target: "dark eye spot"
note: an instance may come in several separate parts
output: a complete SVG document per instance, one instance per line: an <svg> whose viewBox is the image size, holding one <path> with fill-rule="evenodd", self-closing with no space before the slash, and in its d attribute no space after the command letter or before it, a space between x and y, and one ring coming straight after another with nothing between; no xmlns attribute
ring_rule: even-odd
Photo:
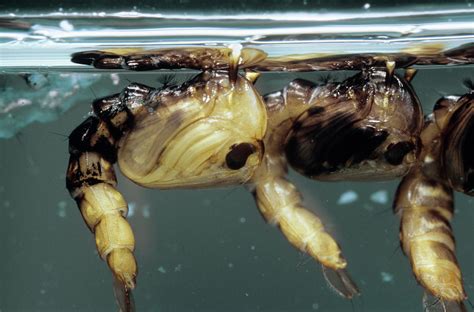
<svg viewBox="0 0 474 312"><path fill-rule="evenodd" d="M408 141L404 141L393 144L395 143L390 144L387 148L387 150L384 154L384 156L388 163L392 165L398 165L402 163L403 159L408 152L412 151L415 147L413 143Z"/></svg>
<svg viewBox="0 0 474 312"><path fill-rule="evenodd" d="M249 156L256 151L255 146L249 143L238 143L240 144L235 144L231 146L231 150L226 156L226 161L227 167L233 170L238 170L244 166Z"/></svg>

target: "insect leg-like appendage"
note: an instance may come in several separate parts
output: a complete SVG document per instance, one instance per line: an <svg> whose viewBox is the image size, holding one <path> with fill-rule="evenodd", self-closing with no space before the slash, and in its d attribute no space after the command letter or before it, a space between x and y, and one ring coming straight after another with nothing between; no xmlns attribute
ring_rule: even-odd
<svg viewBox="0 0 474 312"><path fill-rule="evenodd" d="M443 141L444 133L443 129L447 123L438 104L435 113L427 118L425 126L420 136L422 143L422 148L419 156L420 160L403 179L398 188L394 204L394 211L401 217L400 235L401 245L405 254L409 257L414 275L418 281L427 291L431 295L439 299L432 304L425 304L431 300L424 300L426 311L465 311L463 301L467 298L462 283L461 272L455 254L455 242L450 223L453 216L453 193L452 186L445 177L445 168L441 161L445 148Z"/></svg>
<svg viewBox="0 0 474 312"><path fill-rule="evenodd" d="M304 207L301 195L292 183L286 179L286 164L270 156L266 156L263 166L254 180L253 192L258 208L267 222L278 226L290 243L303 252L307 253L322 264L325 276L328 282L337 293L347 298L351 298L359 293L357 287L352 281L345 270L347 263L341 253L340 248L334 239L325 229L322 220Z"/></svg>
<svg viewBox="0 0 474 312"><path fill-rule="evenodd" d="M133 253L135 246L135 240L131 227L125 218L128 211L127 203L120 192L116 188L117 183L113 167L117 159L116 145L123 132L129 129L133 122L133 116L126 104L131 98L138 99L149 91L145 87L135 84L126 88L122 94L96 100L93 105L95 115L88 118L72 132L69 138L69 149L70 157L66 181L67 187L71 195L76 201L84 220L91 231L95 234L96 246L100 257L106 261L116 280L115 291L123 292L116 295L122 310L131 311L133 304L130 291L135 287L135 280L137 273L137 265Z"/></svg>
<svg viewBox="0 0 474 312"><path fill-rule="evenodd" d="M273 131L268 131L264 139L265 149L265 155L259 168L254 175L249 188L253 193L258 207L265 220L271 224L278 225L281 231L293 246L306 253L322 264L325 277L332 288L343 297L351 298L359 293L357 287L351 279L346 271L347 262L342 255L340 248L334 238L327 232L321 219L304 207L303 200L297 189L287 178L287 161L285 153L285 140L296 119L311 107L312 99L320 90L315 84L304 80L294 80L284 90L269 94L264 97L269 115L269 128Z"/></svg>
<svg viewBox="0 0 474 312"><path fill-rule="evenodd" d="M450 188L435 180L426 177L421 170L415 169L403 179L398 189L394 206L395 211L401 217L400 238L403 250L410 260L412 268L416 278L423 287L436 297L446 301L455 301L461 304L466 297L462 283L461 272L455 256L455 242L450 224L453 214L453 193Z"/></svg>
<svg viewBox="0 0 474 312"><path fill-rule="evenodd" d="M166 69L178 69L213 70L227 70L234 71L235 76L237 73L237 68L243 68L251 66L260 62L266 58L266 53L258 49L250 48L245 48L237 49L233 46L229 47L191 47L148 50L144 50L139 48L98 50L78 52L72 55L72 62L80 64L89 65L102 69L125 69L139 71Z"/></svg>
<svg viewBox="0 0 474 312"><path fill-rule="evenodd" d="M113 167L116 160L115 141L106 124L93 115L87 119L71 133L69 142L70 150L70 157L67 175L67 187L79 207L84 220L95 236L97 250L101 258L106 261L114 275L126 288L132 290L135 286L135 279L137 272L137 266L133 253L135 245L135 240L131 227L125 218L128 210L126 202L122 195L116 188L117 183Z"/></svg>

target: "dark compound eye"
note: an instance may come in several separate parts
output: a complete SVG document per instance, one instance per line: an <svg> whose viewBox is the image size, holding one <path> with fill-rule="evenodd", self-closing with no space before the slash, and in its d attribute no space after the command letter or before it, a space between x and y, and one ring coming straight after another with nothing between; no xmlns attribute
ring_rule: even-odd
<svg viewBox="0 0 474 312"><path fill-rule="evenodd" d="M233 170L238 170L244 166L246 162L248 157L256 151L255 146L249 143L238 143L240 144L235 144L231 146L231 150L226 156L226 161L227 167Z"/></svg>
<svg viewBox="0 0 474 312"><path fill-rule="evenodd" d="M401 164L405 155L411 151L415 148L414 144L412 142L404 141L403 142L399 142L394 144L390 144L387 148L387 150L384 154L384 156L388 163L392 165L397 165Z"/></svg>

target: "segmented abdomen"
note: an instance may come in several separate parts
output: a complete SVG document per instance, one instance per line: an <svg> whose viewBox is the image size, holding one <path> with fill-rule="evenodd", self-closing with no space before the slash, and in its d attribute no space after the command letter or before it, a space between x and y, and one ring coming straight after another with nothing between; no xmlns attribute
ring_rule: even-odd
<svg viewBox="0 0 474 312"><path fill-rule="evenodd" d="M453 194L451 189L443 184L425 176L421 169L415 168L403 179L397 191L394 207L395 212L401 216L400 238L403 250L410 260L414 274L421 285L435 296L444 300L461 301L466 298L462 283L461 272L455 256L455 243L450 223L453 213Z"/></svg>

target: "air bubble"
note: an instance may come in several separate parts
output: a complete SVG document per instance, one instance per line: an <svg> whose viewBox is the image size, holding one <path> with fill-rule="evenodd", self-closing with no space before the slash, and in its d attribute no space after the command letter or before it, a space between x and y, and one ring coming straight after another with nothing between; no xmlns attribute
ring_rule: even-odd
<svg viewBox="0 0 474 312"><path fill-rule="evenodd" d="M137 205L135 202L130 202L128 205L128 215L126 216L131 217L135 214L135 213Z"/></svg>
<svg viewBox="0 0 474 312"><path fill-rule="evenodd" d="M351 190L349 190L341 194L337 202L337 204L342 205L346 205L354 202L358 199L358 195L355 191Z"/></svg>
<svg viewBox="0 0 474 312"><path fill-rule="evenodd" d="M374 192L374 193L370 195L370 200L375 203L382 204L386 204L388 201L388 192L385 190L379 190L381 191Z"/></svg>

